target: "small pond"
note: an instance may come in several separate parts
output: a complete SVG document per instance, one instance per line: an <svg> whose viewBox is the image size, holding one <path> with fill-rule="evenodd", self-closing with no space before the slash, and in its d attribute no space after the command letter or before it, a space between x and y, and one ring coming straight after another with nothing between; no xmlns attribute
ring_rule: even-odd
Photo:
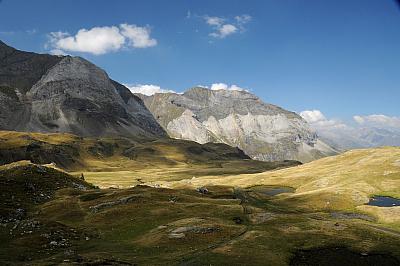
<svg viewBox="0 0 400 266"><path fill-rule="evenodd" d="M391 197L383 196L373 196L369 201L367 204L368 205L382 207L389 207L400 206L400 199L395 198Z"/></svg>

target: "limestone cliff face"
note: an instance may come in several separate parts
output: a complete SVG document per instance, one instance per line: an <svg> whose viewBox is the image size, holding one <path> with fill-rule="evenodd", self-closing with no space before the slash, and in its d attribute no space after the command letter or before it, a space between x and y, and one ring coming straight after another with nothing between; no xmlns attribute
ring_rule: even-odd
<svg viewBox="0 0 400 266"><path fill-rule="evenodd" d="M254 159L269 161L290 159L299 160L304 162L335 153L335 151L318 139L317 135L301 117L295 113L283 109L277 106L265 103L255 95L244 91L232 91L224 90L212 91L208 89L198 87L189 90L182 94L167 93L150 96L141 96L150 111L171 137L196 141L200 143L215 142L225 143L232 146L238 147L243 150Z"/></svg>
<svg viewBox="0 0 400 266"><path fill-rule="evenodd" d="M68 56L60 57L30 53L18 51L0 42L0 54L8 64L0 64L0 129L41 132L66 132L84 136L104 136L111 135L155 137L167 136L165 132L145 106L140 98L134 95L124 86L110 79L104 71L93 64L81 58ZM36 71L33 75L29 70ZM23 82L18 81L19 76Z"/></svg>

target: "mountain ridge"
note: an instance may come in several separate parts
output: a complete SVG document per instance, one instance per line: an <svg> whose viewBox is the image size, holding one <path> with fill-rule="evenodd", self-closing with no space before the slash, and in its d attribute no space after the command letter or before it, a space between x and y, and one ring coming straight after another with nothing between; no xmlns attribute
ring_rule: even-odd
<svg viewBox="0 0 400 266"><path fill-rule="evenodd" d="M118 136L133 137L164 138L168 137L194 141L202 144L210 142L227 144L233 147L238 147L253 159L267 161L297 160L305 162L336 153L336 151L320 140L315 132L311 130L306 121L297 114L275 105L263 102L259 97L247 91L235 90L211 90L201 87L194 87L181 94L170 93L147 96L132 93L127 87L109 78L106 72L92 63L80 57L64 56L56 56L19 51L3 43L0 47L0 55L3 60L0 64L0 124L0 129L30 132L55 133L69 133L87 137Z"/></svg>
<svg viewBox="0 0 400 266"><path fill-rule="evenodd" d="M194 87L181 94L173 93L160 93L149 96L138 94L156 119L164 129L171 137L195 141L199 143L220 142L243 149L252 159L268 161L290 159L304 162L336 153L336 151L321 141L316 134L309 126L306 121L297 114L272 104L265 103L257 96L247 91L225 90L211 90L200 87Z"/></svg>

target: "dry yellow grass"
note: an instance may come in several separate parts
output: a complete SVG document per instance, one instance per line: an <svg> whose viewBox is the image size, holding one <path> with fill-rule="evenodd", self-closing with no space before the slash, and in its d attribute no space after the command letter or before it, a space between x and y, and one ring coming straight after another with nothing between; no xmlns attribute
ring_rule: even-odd
<svg viewBox="0 0 400 266"><path fill-rule="evenodd" d="M143 139L118 137L110 138L84 138L69 134L49 134L6 131L0 131L0 157L3 164L19 160L30 160L35 163L48 165L57 169L66 171L79 176L83 173L88 181L97 185L102 188L114 187L123 188L130 187L141 183L162 180L170 181L184 179L189 179L194 176L215 175L222 176L232 174L262 172L268 169L275 169L279 167L286 167L297 163L293 162L271 163L250 160L235 148L222 144L210 144L201 145L194 142L172 139Z"/></svg>
<svg viewBox="0 0 400 266"><path fill-rule="evenodd" d="M6 150L18 147L23 147L35 142L43 142L49 147L57 145L76 149L77 155L71 155L78 164L73 164L69 170L75 175L84 173L86 180L103 188L113 187L124 188L134 186L143 182L148 184L175 188L186 187L193 188L204 186L219 185L233 187L248 187L262 185L289 186L295 188L295 192L279 195L278 199L289 200L293 207L314 210L344 210L364 212L375 215L381 222L399 224L399 207L379 208L365 205L371 195L383 195L400 197L400 148L393 147L353 150L340 155L325 158L309 163L300 166L265 172L260 172L280 166L269 165L261 162L245 160L222 160L224 153L220 154L217 161L213 154L201 149L199 145L189 142L174 140L164 140L141 142L124 139L100 139L82 138L69 134L49 134L0 131L0 148ZM218 147L226 153L230 152L229 147ZM122 154L132 147L128 157ZM108 155L107 150L112 151Z"/></svg>
<svg viewBox="0 0 400 266"><path fill-rule="evenodd" d="M259 185L266 185L289 186L296 189L294 193L281 194L279 198L292 201L295 207L316 210L343 210L367 212L377 217L383 223L397 223L393 226L399 227L400 215L400 207L381 208L365 205L371 195L383 195L400 197L400 147L383 147L382 148L353 150L339 155L325 158L299 166L256 174L247 174L227 176L222 178L218 176L205 176L190 180L185 180L173 182L157 182L157 184L167 187L195 187L216 185L240 187L249 187Z"/></svg>
<svg viewBox="0 0 400 266"><path fill-rule="evenodd" d="M43 133L31 133L11 131L0 131L1 147L11 148L25 146L29 144L33 140L39 141L46 142L50 144L56 144L69 143L80 138L72 134L62 133L47 134Z"/></svg>
<svg viewBox="0 0 400 266"><path fill-rule="evenodd" d="M353 251L357 254L388 254L400 259L400 232L400 207L383 208L364 205L369 196L376 194L399 196L400 148L387 148L352 151L339 156L327 158L300 166L256 174L234 174L251 167L254 161L221 161L216 164L213 160L194 163L177 154L165 160L164 154L179 152L169 145L154 143L157 157L151 157L154 152L130 159L120 155L117 149L114 155L106 156L100 153L97 157L81 144L81 155L87 168L86 179L106 187L116 185L123 187L133 186L139 177L152 184L189 189L169 189L138 186L129 189L79 190L69 188L58 190L50 200L35 207L28 217L40 221L40 227L27 234L9 234L11 226L0 226L0 262L6 265L28 263L36 265L60 264L65 260L76 264L107 263L108 258L117 259L116 265L126 261L141 265L173 265L177 264L204 265L289 265L298 249L317 250L339 246ZM3 175L3 180L14 197L17 187L21 199L25 199L26 184L32 180L32 176L19 173L12 175ZM44 239L43 235L52 235L56 230L74 246L51 250L47 255L42 251L50 251L37 243L51 243L51 239ZM271 196L264 193L268 185L294 188L295 192ZM192 188L206 185L209 193L200 193ZM10 181L25 177L18 187ZM30 261L19 256L29 251ZM68 251L72 248L79 256L70 256ZM12 198L9 194L3 197L3 203ZM22 161L14 165L24 165L30 162ZM24 230L22 222L17 229ZM359 211L370 215L357 215ZM378 222L374 221L371 216L379 218ZM211 186L216 183L223 186ZM40 180L42 175L35 176Z"/></svg>

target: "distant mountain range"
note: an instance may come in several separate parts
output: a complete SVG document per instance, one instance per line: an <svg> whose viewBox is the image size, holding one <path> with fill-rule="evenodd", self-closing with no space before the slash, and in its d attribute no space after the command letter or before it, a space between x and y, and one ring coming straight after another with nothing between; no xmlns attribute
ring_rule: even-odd
<svg viewBox="0 0 400 266"><path fill-rule="evenodd" d="M308 110L300 113L300 114L318 134L320 138L333 147L342 151L357 148L366 148L384 146L400 146L400 118L396 117L392 117L380 114L361 116L357 115L353 117L353 122L345 122L334 119L327 119L321 111L317 110Z"/></svg>
<svg viewBox="0 0 400 266"><path fill-rule="evenodd" d="M325 128L313 127L318 133L321 139L333 147L339 150L347 150L357 148L367 148L385 146L400 146L400 130L383 128L375 127L354 127L346 126L348 127L336 128Z"/></svg>
<svg viewBox="0 0 400 266"><path fill-rule="evenodd" d="M136 95L123 85L110 79L105 71L84 59L70 56L56 56L19 51L0 42L0 129L7 130L50 133L61 132L71 133L81 136L115 136L159 138L171 137L203 143L211 142L224 143L241 149L253 159L268 161L285 160L298 160L304 162L336 153L336 151L320 140L304 119L295 113L287 111L277 106L265 103L256 96L246 91L214 90L198 87L190 89L182 94L169 93L150 96Z"/></svg>

